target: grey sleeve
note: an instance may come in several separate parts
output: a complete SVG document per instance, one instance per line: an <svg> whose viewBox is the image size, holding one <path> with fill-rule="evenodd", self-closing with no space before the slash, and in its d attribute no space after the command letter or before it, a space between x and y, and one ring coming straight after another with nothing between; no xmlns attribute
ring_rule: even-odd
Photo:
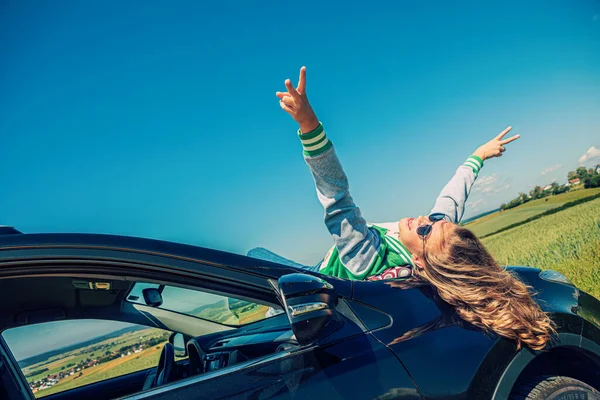
<svg viewBox="0 0 600 400"><path fill-rule="evenodd" d="M453 177L442 190L437 198L431 213L441 213L446 214L451 222L455 223L459 223L463 216L466 202L470 193L472 187L478 175L471 166L465 165L461 165L457 170Z"/></svg>
<svg viewBox="0 0 600 400"><path fill-rule="evenodd" d="M343 265L355 275L359 275L366 272L379 249L380 243L380 237L369 228L359 209L355 204L350 194L348 181L334 148L332 147L325 152L316 156L304 156L315 182L318 199L322 205L325 211L324 221L333 239Z"/></svg>

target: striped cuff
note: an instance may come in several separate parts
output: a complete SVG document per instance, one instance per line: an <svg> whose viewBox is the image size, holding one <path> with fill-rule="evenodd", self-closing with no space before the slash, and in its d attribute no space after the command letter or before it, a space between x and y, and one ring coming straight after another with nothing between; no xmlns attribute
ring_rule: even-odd
<svg viewBox="0 0 600 400"><path fill-rule="evenodd" d="M473 155L467 159L463 165L472 168L473 172L477 175L480 170L483 166L483 161L480 157Z"/></svg>
<svg viewBox="0 0 600 400"><path fill-rule="evenodd" d="M319 123L319 126L314 130L303 135L299 129L298 133L299 137L302 143L304 151L303 152L305 156L313 157L321 154L327 151L332 147L332 143L326 136L322 123Z"/></svg>

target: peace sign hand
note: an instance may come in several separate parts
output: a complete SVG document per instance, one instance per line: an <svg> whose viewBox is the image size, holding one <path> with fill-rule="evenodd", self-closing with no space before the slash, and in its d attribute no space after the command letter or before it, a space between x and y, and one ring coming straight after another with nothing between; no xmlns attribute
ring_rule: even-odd
<svg viewBox="0 0 600 400"><path fill-rule="evenodd" d="M507 139L503 139L506 134L513 128L509 126L497 136L493 139L485 144L479 147L473 154L477 156L484 160L495 157L500 157L506 149L505 150L505 145L518 139L520 135L515 135Z"/></svg>
<svg viewBox="0 0 600 400"><path fill-rule="evenodd" d="M302 67L300 70L300 75L297 89L294 88L290 80L286 78L285 85L288 92L276 92L276 96L280 99L280 104L281 108L291 115L294 120L300 125L300 129L302 133L310 132L319 126L319 122L309 103L306 93L306 67Z"/></svg>

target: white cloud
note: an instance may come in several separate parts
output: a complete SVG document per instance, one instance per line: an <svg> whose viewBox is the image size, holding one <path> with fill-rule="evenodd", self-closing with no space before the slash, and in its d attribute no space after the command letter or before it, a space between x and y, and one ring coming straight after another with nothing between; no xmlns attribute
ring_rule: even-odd
<svg viewBox="0 0 600 400"><path fill-rule="evenodd" d="M495 173L489 176L482 176L478 178L473 186L472 191L475 192L488 193L493 192L495 183L498 181L498 177Z"/></svg>
<svg viewBox="0 0 600 400"><path fill-rule="evenodd" d="M563 167L563 165L561 164L556 164L556 165L545 169L545 170L539 174L543 176L549 173L557 170Z"/></svg>
<svg viewBox="0 0 600 400"><path fill-rule="evenodd" d="M505 183L504 185L494 190L493 193L498 193L508 189L511 187L509 183Z"/></svg>
<svg viewBox="0 0 600 400"><path fill-rule="evenodd" d="M595 166L595 165L600 163L600 149L594 146L592 146L579 158L578 162L580 166Z"/></svg>
<svg viewBox="0 0 600 400"><path fill-rule="evenodd" d="M488 203L483 199L479 199L469 203L469 208L473 211L480 211L480 206L486 205Z"/></svg>

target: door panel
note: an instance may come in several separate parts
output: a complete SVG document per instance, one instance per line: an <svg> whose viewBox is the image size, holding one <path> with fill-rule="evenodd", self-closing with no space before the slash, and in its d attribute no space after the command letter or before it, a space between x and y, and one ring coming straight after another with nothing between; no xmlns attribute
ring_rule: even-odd
<svg viewBox="0 0 600 400"><path fill-rule="evenodd" d="M248 362L228 370L219 370L134 396L129 399L148 399L157 400L180 399L285 399L291 398L336 399L362 398L377 399L391 398L411 400L421 398L411 380L400 363L392 352L368 334L364 334L320 348L311 348L288 353L277 353L268 360L261 362Z"/></svg>
<svg viewBox="0 0 600 400"><path fill-rule="evenodd" d="M355 299L390 313L393 323L390 327L374 331L373 335L386 344L396 353L417 384L425 399L490 399L493 385L477 386L477 392L475 396L470 395L471 385L484 359L497 340L457 318L451 307L439 299L429 286L411 287L402 282L391 284L375 282L355 282ZM505 355L515 350L511 345L504 349ZM502 365L498 365L495 374L502 372ZM402 306L392 308L389 304L397 304Z"/></svg>

